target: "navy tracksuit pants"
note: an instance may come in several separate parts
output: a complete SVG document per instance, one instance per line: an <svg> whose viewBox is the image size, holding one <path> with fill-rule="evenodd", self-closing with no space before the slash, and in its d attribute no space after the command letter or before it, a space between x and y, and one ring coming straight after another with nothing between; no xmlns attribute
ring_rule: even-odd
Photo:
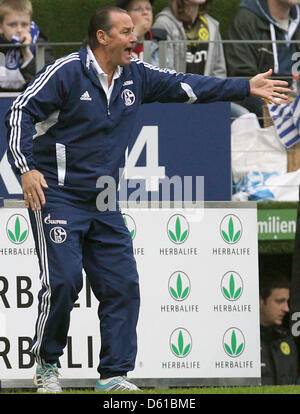
<svg viewBox="0 0 300 414"><path fill-rule="evenodd" d="M131 237L120 211L109 212L89 211L69 205L48 201L40 212L29 211L30 218L39 260L42 287L38 295L39 301L36 329L32 350L38 363L56 363L61 355L66 344L70 320L70 313L83 285L82 270L84 268L94 294L99 301L98 316L101 321L100 328L101 340L100 363L97 370L102 378L118 375L124 375L134 368L137 349L136 326L138 318L140 300L138 278Z"/></svg>

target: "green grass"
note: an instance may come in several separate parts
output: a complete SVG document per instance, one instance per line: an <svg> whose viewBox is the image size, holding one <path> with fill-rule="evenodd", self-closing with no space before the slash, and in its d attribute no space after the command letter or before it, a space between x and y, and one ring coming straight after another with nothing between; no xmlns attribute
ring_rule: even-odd
<svg viewBox="0 0 300 414"><path fill-rule="evenodd" d="M141 391L137 392L113 392L108 394L142 394L144 395L149 394L300 394L300 385L290 385L288 386L265 386L243 387L219 387L185 388L156 389L145 389ZM66 390L61 394L96 394L93 390L81 390L72 389ZM2 391L3 394L35 394L36 392L31 390L25 391L11 391ZM107 394L109 393L103 393L97 392L97 394Z"/></svg>

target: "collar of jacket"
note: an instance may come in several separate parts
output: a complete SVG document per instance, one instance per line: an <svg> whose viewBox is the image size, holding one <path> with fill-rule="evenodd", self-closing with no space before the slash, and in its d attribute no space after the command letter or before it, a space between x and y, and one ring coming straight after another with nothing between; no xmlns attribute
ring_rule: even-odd
<svg viewBox="0 0 300 414"><path fill-rule="evenodd" d="M96 72L93 68L91 62L90 58L88 54L86 46L84 46L79 50L79 54L83 68L84 71L90 79L92 83L100 89L103 90L103 89L100 82ZM125 80L129 75L131 72L129 67L130 65L126 66L121 66L122 70L122 72L119 78L120 80L119 84L122 85Z"/></svg>
<svg viewBox="0 0 300 414"><path fill-rule="evenodd" d="M290 335L290 334L287 328L282 325L280 325L264 326L260 325L260 329L261 335L263 338L267 338L275 340L276 339L281 339L286 337Z"/></svg>

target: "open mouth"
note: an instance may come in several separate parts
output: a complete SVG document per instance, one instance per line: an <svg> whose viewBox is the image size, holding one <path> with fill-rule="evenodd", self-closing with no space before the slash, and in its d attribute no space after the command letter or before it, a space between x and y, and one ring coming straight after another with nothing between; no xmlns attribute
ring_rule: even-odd
<svg viewBox="0 0 300 414"><path fill-rule="evenodd" d="M133 48L131 47L127 47L129 48L125 48L125 52L129 54L131 57L131 55Z"/></svg>

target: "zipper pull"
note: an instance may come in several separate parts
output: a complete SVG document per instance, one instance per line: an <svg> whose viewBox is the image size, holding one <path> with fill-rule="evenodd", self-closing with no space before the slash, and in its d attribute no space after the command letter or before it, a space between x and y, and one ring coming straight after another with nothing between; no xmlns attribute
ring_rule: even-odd
<svg viewBox="0 0 300 414"><path fill-rule="evenodd" d="M110 114L109 106L107 106L107 113L109 117L111 113Z"/></svg>

